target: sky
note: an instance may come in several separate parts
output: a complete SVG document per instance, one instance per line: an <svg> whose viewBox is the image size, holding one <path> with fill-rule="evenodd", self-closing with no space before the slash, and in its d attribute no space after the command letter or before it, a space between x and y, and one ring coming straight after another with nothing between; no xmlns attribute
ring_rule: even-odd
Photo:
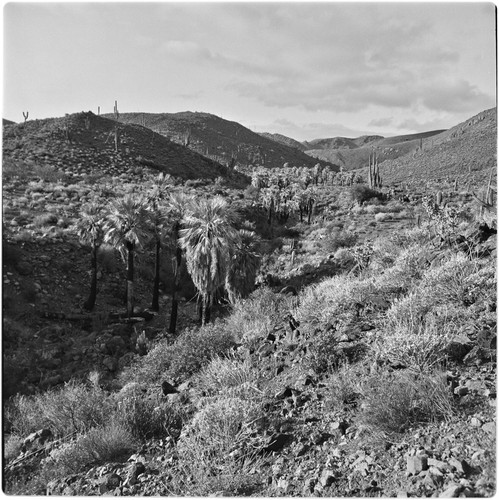
<svg viewBox="0 0 499 500"><path fill-rule="evenodd" d="M21 123L25 111L31 119L57 117L80 111L111 112L117 99L119 112L173 113L183 111L205 112L238 122L256 132L279 133L300 141L339 136L352 137L368 134L395 135L449 128L496 104L495 4L491 3L405 3L303 2L167 3L6 3L3 10L3 117Z"/></svg>

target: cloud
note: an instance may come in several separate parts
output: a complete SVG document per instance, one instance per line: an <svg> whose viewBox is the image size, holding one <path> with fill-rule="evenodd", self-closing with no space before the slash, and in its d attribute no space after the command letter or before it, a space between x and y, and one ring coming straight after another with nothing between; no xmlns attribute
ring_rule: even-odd
<svg viewBox="0 0 499 500"><path fill-rule="evenodd" d="M476 86L465 80L442 82L436 82L436 84L424 89L421 101L424 106L430 110L453 112L469 112L494 106L494 97L487 95L478 89Z"/></svg>
<svg viewBox="0 0 499 500"><path fill-rule="evenodd" d="M390 117L386 117L384 118L374 119L369 122L367 126L378 127L387 127L392 125L393 121L394 120Z"/></svg>

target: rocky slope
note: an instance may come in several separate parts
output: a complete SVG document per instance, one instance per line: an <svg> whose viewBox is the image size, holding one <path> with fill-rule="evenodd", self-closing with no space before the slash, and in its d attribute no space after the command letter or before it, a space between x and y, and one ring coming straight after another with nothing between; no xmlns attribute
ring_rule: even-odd
<svg viewBox="0 0 499 500"><path fill-rule="evenodd" d="M291 166L300 166L313 167L318 161L292 147L279 143L253 132L239 124L207 113L189 112L180 113L120 113L120 121L124 123L139 124L151 129L179 144L187 144L190 149L209 158L213 158L225 164L230 163L233 157L237 163L245 166L251 164L269 167L282 167L286 162Z"/></svg>
<svg viewBox="0 0 499 500"><path fill-rule="evenodd" d="M24 124L10 124L3 127L3 162L30 162L42 166L54 167L74 177L93 174L110 175L132 174L143 169L166 173L184 180L201 178L210 179L227 175L227 168L144 127L119 123L119 143L116 149L114 134L116 121L89 112L69 115L67 117L28 121Z"/></svg>

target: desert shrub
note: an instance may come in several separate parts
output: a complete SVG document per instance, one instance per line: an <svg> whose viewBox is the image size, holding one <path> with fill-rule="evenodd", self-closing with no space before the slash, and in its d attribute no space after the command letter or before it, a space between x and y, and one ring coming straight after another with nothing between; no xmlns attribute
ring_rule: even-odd
<svg viewBox="0 0 499 500"><path fill-rule="evenodd" d="M441 264L426 271L421 281L421 293L429 295L434 304L453 303L468 306L474 303L479 299L484 299L496 286L494 263L490 261L485 263L477 260L471 260L463 254L457 254Z"/></svg>
<svg viewBox="0 0 499 500"><path fill-rule="evenodd" d="M411 373L398 371L391 373L381 373L371 376L365 383L363 387L363 400L362 409L359 419L360 423L375 434L380 434L389 437L405 431L415 425L449 418L453 415L452 394L447 386L445 373L435 372L415 376Z"/></svg>
<svg viewBox="0 0 499 500"><path fill-rule="evenodd" d="M300 304L297 308L296 313L296 317L301 321L313 326L328 326L333 322L343 317L351 315L355 310L356 304L363 304L369 296L378 293L371 280L342 275L338 275L306 288L300 297Z"/></svg>
<svg viewBox="0 0 499 500"><path fill-rule="evenodd" d="M377 238L373 243L373 254L371 255L369 268L373 272L378 273L393 266L397 257L401 251L401 247L394 243L393 239L381 238Z"/></svg>
<svg viewBox="0 0 499 500"><path fill-rule="evenodd" d="M196 413L187 427L183 430L178 444L180 453L187 455L194 452L196 454L201 450L206 459L220 454L224 456L236 450L241 450L248 444L247 440L253 429L251 427L256 418L262 415L261 406L250 401L232 397L218 397L208 402Z"/></svg>
<svg viewBox="0 0 499 500"><path fill-rule="evenodd" d="M388 212L383 212L381 213L376 213L375 217L375 221L378 222L383 222L387 220L389 220L393 218L393 214Z"/></svg>
<svg viewBox="0 0 499 500"><path fill-rule="evenodd" d="M12 434L5 438L4 439L4 445L3 454L5 462L8 462L13 459L17 457L21 451L23 440L21 437L15 434Z"/></svg>
<svg viewBox="0 0 499 500"><path fill-rule="evenodd" d="M41 214L34 217L33 223L35 226L40 228L43 227L56 225L58 221L58 216L52 213L44 213L46 214Z"/></svg>
<svg viewBox="0 0 499 500"><path fill-rule="evenodd" d="M393 325L381 334L372 347L375 358L389 359L393 364L399 364L417 372L426 372L439 366L444 362L449 344L457 333L450 321L437 322L435 317L431 314L426 316L424 321L419 321L415 319L412 323L406 319L398 325Z"/></svg>
<svg viewBox="0 0 499 500"><path fill-rule="evenodd" d="M137 442L129 431L123 426L115 422L111 422L103 426L90 429L86 434L82 436L73 443L69 443L51 453L51 457L59 469L61 475L65 475L71 473L78 473L93 465L126 460L135 449L137 445Z"/></svg>
<svg viewBox="0 0 499 500"><path fill-rule="evenodd" d="M350 231L336 230L332 230L326 237L323 243L324 249L329 252L334 252L340 248L348 248L354 246L357 242L358 238L357 234Z"/></svg>
<svg viewBox="0 0 499 500"><path fill-rule="evenodd" d="M88 429L104 422L108 419L110 408L110 401L104 391L97 387L88 387L79 382L71 381L60 388L29 396L18 395L13 398L6 407L5 416L10 423L13 431L20 435L25 435L43 428L49 428L55 436L63 436L74 431L83 432Z"/></svg>
<svg viewBox="0 0 499 500"><path fill-rule="evenodd" d="M175 379L185 379L197 372L214 357L227 352L236 345L233 335L221 321L198 328L193 328L184 331L173 344L163 341L158 343L144 356L122 373L121 378L125 383L132 381L154 383L162 381L165 377Z"/></svg>
<svg viewBox="0 0 499 500"><path fill-rule="evenodd" d="M370 188L364 184L355 184L349 188L349 193L351 200L356 202L360 204L366 201L375 198L382 200L383 194L380 192Z"/></svg>
<svg viewBox="0 0 499 500"><path fill-rule="evenodd" d="M117 394L117 405L115 415L115 420L135 438L141 440L145 440L156 437L161 437L171 433L180 431L182 424L182 419L179 410L169 403L160 398L159 395L151 395L147 396L135 385L130 388L126 386Z"/></svg>
<svg viewBox="0 0 499 500"><path fill-rule="evenodd" d="M219 322L203 326L202 328L196 328L184 331L178 339L172 346L171 352L170 365L168 372L170 377L184 379L198 371L203 366L216 356L227 352L236 345L233 334L226 327L224 323Z"/></svg>
<svg viewBox="0 0 499 500"><path fill-rule="evenodd" d="M220 394L233 395L237 395L243 399L251 398L259 393L256 387L258 382L258 372L251 364L249 359L240 360L233 355L223 357L217 356L196 375L196 386L201 391L208 396Z"/></svg>
<svg viewBox="0 0 499 500"><path fill-rule="evenodd" d="M366 377L365 368L358 363L355 364L342 363L337 369L333 371L325 382L326 386L325 406L336 411L346 405L355 403L361 394L362 381Z"/></svg>
<svg viewBox="0 0 499 500"><path fill-rule="evenodd" d="M352 266L355 264L355 260L351 253L345 248L339 248L334 254L334 259L337 264L342 267Z"/></svg>
<svg viewBox="0 0 499 500"><path fill-rule="evenodd" d="M283 295L274 293L270 288L264 286L256 290L247 298L238 300L233 306L230 315L226 320L226 328L233 333L237 340L245 339L249 340L266 335L272 331L275 323L279 321L286 312L292 307L293 299Z"/></svg>

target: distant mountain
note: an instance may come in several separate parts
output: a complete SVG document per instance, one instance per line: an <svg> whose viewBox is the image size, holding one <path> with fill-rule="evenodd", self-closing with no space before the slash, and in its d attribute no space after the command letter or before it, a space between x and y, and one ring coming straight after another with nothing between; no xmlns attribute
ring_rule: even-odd
<svg viewBox="0 0 499 500"><path fill-rule="evenodd" d="M54 118L28 121L24 124L5 125L3 129L3 160L33 161L40 165L54 166L72 175L94 174L105 173L111 175L123 175L138 169L150 169L168 174L183 179L214 179L219 176L227 176L229 170L220 164L176 143L149 129L141 126L119 122L119 138L118 151L115 151L114 133L116 121L88 112L69 115L63 118ZM242 175L232 171L229 175L234 179Z"/></svg>
<svg viewBox="0 0 499 500"><path fill-rule="evenodd" d="M343 167L346 170L352 170L364 167L368 164L369 155L374 147L381 161L392 159L402 156L421 147L422 142L433 136L443 132L440 130L421 133L384 138L383 136L369 135L351 139L347 138L339 137L328 139L316 139L305 144L310 147L304 152L316 158L332 162Z"/></svg>
<svg viewBox="0 0 499 500"><path fill-rule="evenodd" d="M124 123L142 125L162 135L179 144L187 145L189 149L224 164L230 163L232 158L241 165L262 165L269 168L282 167L286 162L289 166L306 167L312 167L319 162L300 150L270 139L254 132L236 122L225 120L212 114L197 112L182 112L180 113L122 113L119 117L120 122ZM319 163L326 164L322 159ZM109 117L113 115L103 115Z"/></svg>
<svg viewBox="0 0 499 500"><path fill-rule="evenodd" d="M303 143L278 133L269 133L265 132L263 133L259 133L261 136L279 143L292 148L299 149L300 151L304 151L309 148Z"/></svg>
<svg viewBox="0 0 499 500"><path fill-rule="evenodd" d="M373 135L371 136L363 136L356 138L337 137L325 139L317 139L310 141L304 143L306 150L329 149L355 149L384 138L381 136Z"/></svg>
<svg viewBox="0 0 499 500"><path fill-rule="evenodd" d="M380 164L381 177L387 181L394 183L419 181L424 186L428 180L446 179L451 182L458 178L461 185L465 184L475 186L488 179L491 169L495 172L497 165L497 108L490 108L455 126L438 134L426 137L423 141L421 149L414 150L403 156L393 159L388 159Z"/></svg>

